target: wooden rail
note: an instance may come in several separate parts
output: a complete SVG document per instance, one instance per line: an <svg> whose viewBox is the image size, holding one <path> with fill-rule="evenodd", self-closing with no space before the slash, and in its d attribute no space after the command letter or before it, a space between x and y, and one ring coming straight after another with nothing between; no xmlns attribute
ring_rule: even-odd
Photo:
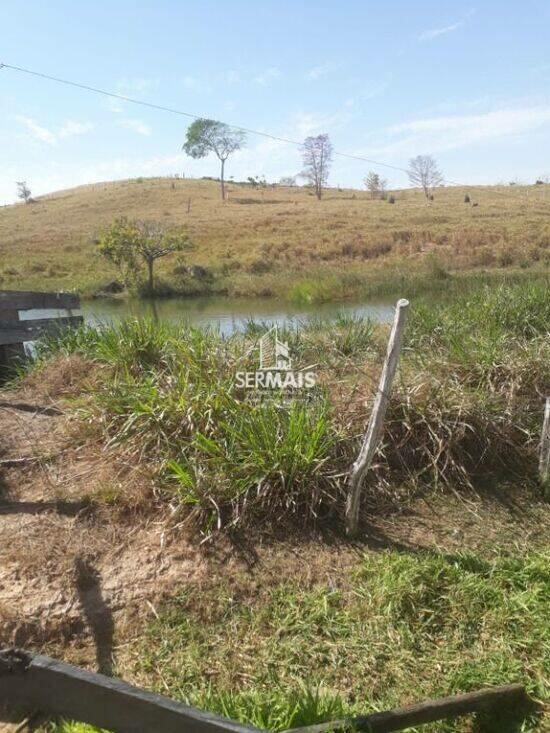
<svg viewBox="0 0 550 733"><path fill-rule="evenodd" d="M259 729L217 716L132 686L120 680L94 673L42 656L15 649L0 652L0 709L4 706L15 708L28 715L38 713L76 720L116 733L259 733ZM508 707L514 711L525 711L528 699L522 685L507 685L425 702L399 709L342 720L336 720L303 728L294 729L289 733L325 733L338 730L357 730L372 733L387 733L422 724L472 713Z"/></svg>
<svg viewBox="0 0 550 733"><path fill-rule="evenodd" d="M120 680L91 672L43 656L13 650L0 653L0 704L9 704L30 713L39 712L82 722L117 733L252 733L258 730L217 716L132 686Z"/></svg>
<svg viewBox="0 0 550 733"><path fill-rule="evenodd" d="M58 293L0 290L0 367L9 369L18 360L25 356L24 343L34 341L47 334L54 334L67 328L78 326L83 322L82 316L74 316L70 314L71 310L80 308L79 296L71 293ZM38 309L49 309L64 310L69 312L69 316L58 316L21 319L19 314L23 311L30 311Z"/></svg>
<svg viewBox="0 0 550 733"><path fill-rule="evenodd" d="M367 733L390 733L411 727L454 718L473 713L499 711L506 707L510 710L525 709L528 699L523 687L520 683L483 689L459 695L430 700L401 708L348 719L331 721L322 724L293 729L291 733L328 733L332 731L363 731Z"/></svg>

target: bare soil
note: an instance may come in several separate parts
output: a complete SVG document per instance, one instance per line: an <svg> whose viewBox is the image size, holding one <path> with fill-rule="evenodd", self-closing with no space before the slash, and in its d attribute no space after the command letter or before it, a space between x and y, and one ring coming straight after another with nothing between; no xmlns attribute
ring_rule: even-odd
<svg viewBox="0 0 550 733"><path fill-rule="evenodd" d="M108 503L121 490L132 496L150 491L150 481L146 470L117 461L114 455L107 456L100 445L75 442L73 416L62 399L28 384L16 393L2 393L0 411L0 647L14 645L60 653L78 663L101 662L97 639L103 632L102 627L112 627L111 647L115 642L114 628L123 629L135 615L150 614L150 606L175 585L194 579L204 570L205 563L193 541L171 531L166 510L156 506L145 515L127 507L122 511Z"/></svg>
<svg viewBox="0 0 550 733"><path fill-rule="evenodd" d="M155 498L155 487L146 467L127 465L119 456L75 429L79 421L69 394L90 375L75 356L57 368L66 371L61 375L43 374L41 379L28 380L16 391L0 392L0 648L14 645L49 654L89 668L125 676L125 662L131 659L131 645L156 613L160 603L187 584L204 589L222 581L247 594L281 580L281 576L297 578L306 585L322 581L341 584L361 553L388 548L416 551L427 547L454 551L467 548L490 554L497 546L521 547L547 544L550 532L550 507L534 493L510 487L510 491L468 498L438 494L413 501L405 508L366 518L361 542L349 543L336 532L321 528L291 529L246 538L221 536L205 544L188 526L176 523L168 508Z"/></svg>

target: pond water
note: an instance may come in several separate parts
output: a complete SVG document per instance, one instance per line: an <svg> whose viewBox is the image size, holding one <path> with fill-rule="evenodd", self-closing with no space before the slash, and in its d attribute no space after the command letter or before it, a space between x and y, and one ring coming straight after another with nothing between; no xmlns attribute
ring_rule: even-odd
<svg viewBox="0 0 550 733"><path fill-rule="evenodd" d="M199 326L210 326L216 328L224 335L229 335L237 330L241 330L249 320L263 321L270 324L282 326L318 317L331 319L340 313L352 314L379 322L389 322L393 319L394 301L384 301L349 303L335 303L296 305L286 302L268 298L231 298L219 296L189 298L175 298L155 300L116 300L102 299L82 302L81 312L87 323L96 324L114 323L126 317L151 317L175 323L186 321ZM32 310L20 314L20 318L38 318L65 314L54 310Z"/></svg>

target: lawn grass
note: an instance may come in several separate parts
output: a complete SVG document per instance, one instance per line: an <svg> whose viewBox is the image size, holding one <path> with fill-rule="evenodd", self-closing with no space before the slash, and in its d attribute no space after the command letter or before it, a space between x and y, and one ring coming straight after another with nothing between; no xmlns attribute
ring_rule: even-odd
<svg viewBox="0 0 550 733"><path fill-rule="evenodd" d="M96 254L94 242L100 230L119 216L160 221L168 225L185 225L197 248L184 259L173 257L158 262L158 292L190 294L214 292L236 295L271 295L310 302L363 295L382 286L385 280L408 279L413 273L435 280L446 272L477 269L542 269L548 266L550 254L550 186L446 188L436 190L435 200L428 205L419 190L396 192L396 204L371 199L365 191L329 189L321 203L304 187L259 190L231 183L228 202L220 202L217 182L155 178L89 185L40 197L36 204L0 207L0 286L7 289L74 290L89 296L117 277L117 271ZM185 264L199 264L210 270L214 279L196 279L185 273ZM474 207L464 203L465 192L479 205ZM188 199L193 203L187 214Z"/></svg>
<svg viewBox="0 0 550 733"><path fill-rule="evenodd" d="M399 706L406 703L506 683L522 682L534 700L546 700L549 690L550 631L547 622L550 606L550 555L543 551L518 551L511 554L493 549L489 555L428 551L413 553L390 551L364 554L346 576L335 576L330 583L307 585L289 579L239 592L228 580L208 589L189 587L168 602L135 647L133 676L148 687L191 704L264 729L278 731L353 714L363 714ZM478 717L476 731L483 733L516 730L509 710L506 716ZM471 723L466 719L423 727L421 731L471 731ZM539 729L540 719L534 714L521 729L525 733ZM69 726L53 730L73 733L82 729Z"/></svg>
<svg viewBox="0 0 550 733"><path fill-rule="evenodd" d="M191 588L167 606L143 643L142 678L161 684L176 697L267 729L279 730L324 720L328 717L388 709L412 700L461 692L491 684L522 681L534 697L544 700L548 693L547 663L550 650L550 634L545 620L550 609L549 554L533 552L522 556L497 556L488 561L467 552L455 555L433 552L414 554L391 551L364 555L348 579L338 578L332 588L325 585L306 588L286 580L276 587L259 589L256 599L235 597L229 586L198 598ZM459 726L440 726L431 730L459 730Z"/></svg>

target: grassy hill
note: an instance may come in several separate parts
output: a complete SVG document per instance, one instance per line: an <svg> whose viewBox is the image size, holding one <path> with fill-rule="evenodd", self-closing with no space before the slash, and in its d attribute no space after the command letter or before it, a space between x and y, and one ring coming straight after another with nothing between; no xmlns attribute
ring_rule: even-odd
<svg viewBox="0 0 550 733"><path fill-rule="evenodd" d="M550 262L550 186L446 188L438 189L434 201L428 204L418 190L395 192L395 203L371 199L365 191L328 189L321 203L305 188L254 188L249 185L230 184L228 201L222 203L216 181L155 178L88 185L43 196L31 205L19 204L0 208L0 288L76 289L86 295L91 295L116 276L116 271L96 254L94 240L99 230L118 216L158 220L170 225L186 225L197 249L183 258L171 257L158 263L160 285L188 294L210 290L242 295L255 294L301 298L346 297L368 280L385 280L400 275L495 268L538 268ZM185 273L185 264L199 264L212 270L212 282L200 282ZM464 203L466 192L472 203Z"/></svg>

